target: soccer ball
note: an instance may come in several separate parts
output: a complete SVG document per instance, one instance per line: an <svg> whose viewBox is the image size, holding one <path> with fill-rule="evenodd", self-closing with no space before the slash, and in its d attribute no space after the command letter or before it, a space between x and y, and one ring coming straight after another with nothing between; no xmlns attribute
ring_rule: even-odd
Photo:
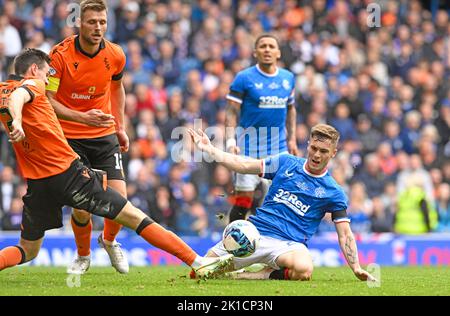
<svg viewBox="0 0 450 316"><path fill-rule="evenodd" d="M223 233L223 244L226 250L230 253L237 257L247 257L254 253L259 243L260 235L257 229L251 222L244 220L237 220L227 225Z"/></svg>

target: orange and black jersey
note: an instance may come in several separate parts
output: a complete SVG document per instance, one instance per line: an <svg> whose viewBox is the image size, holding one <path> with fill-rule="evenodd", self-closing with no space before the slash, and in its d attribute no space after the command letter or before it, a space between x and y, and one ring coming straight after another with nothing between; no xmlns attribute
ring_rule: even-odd
<svg viewBox="0 0 450 316"><path fill-rule="evenodd" d="M102 40L98 52L92 55L82 50L78 36L71 36L55 46L50 53L51 61L51 66L53 73L49 79L49 84L46 89L56 93L55 99L67 107L77 111L86 112L92 109L99 109L108 114L111 114L111 104L110 100L111 86L111 80L121 80L126 61L125 55L120 46L106 40ZM93 127L72 121L60 120L66 137L70 139L82 139L97 138L115 133L115 127Z"/></svg>
<svg viewBox="0 0 450 316"><path fill-rule="evenodd" d="M11 75L6 82L0 83L0 119L7 129L11 129L12 118L8 109L9 99L12 92L20 87L26 89L31 96L31 100L23 106L22 115L22 126L26 137L22 142L12 144L16 153L18 163L23 173L23 176L28 179L40 179L59 174L67 170L73 161L79 157L68 144L53 108L49 102L45 94L45 83L41 80L34 78L27 78Z"/></svg>

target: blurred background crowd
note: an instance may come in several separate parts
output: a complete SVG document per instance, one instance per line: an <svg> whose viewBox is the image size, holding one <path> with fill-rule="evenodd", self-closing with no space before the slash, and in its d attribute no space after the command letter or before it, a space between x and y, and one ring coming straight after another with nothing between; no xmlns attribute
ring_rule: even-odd
<svg viewBox="0 0 450 316"><path fill-rule="evenodd" d="M127 177L129 199L158 222L182 235L205 236L223 229L230 206L227 198L232 192L233 174L221 166L204 162L174 161L171 155L178 140L170 136L177 126L191 126L196 118L201 118L203 127L216 126L224 130L226 95L236 73L255 63L252 56L254 40L262 33L272 33L280 39L282 57L279 64L296 74L297 139L301 154L305 155L310 126L326 121L336 127L342 134L338 153L329 170L349 196L349 212L354 232L392 232L418 234L433 231L450 231L450 79L450 29L448 0L421 1L309 0L238 0L159 1L151 0L110 0L109 4L108 39L120 44L126 53L127 63L123 80L126 91L127 128L131 143L129 153L124 156L123 164ZM12 59L24 47L34 47L49 52L52 46L76 31L71 23L71 1L39 0L0 0L0 81L5 81ZM23 204L20 197L27 191L5 133L0 129L0 230L19 230ZM372 25L367 7L371 2L381 6L380 26ZM335 230L327 216L320 227L320 231ZM102 227L102 219L96 218L93 225L98 229ZM411 219L412 209L425 216Z"/></svg>

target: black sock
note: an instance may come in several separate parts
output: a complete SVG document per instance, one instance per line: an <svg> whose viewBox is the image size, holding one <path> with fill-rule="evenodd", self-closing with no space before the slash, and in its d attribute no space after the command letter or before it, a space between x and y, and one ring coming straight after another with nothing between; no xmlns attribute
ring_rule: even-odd
<svg viewBox="0 0 450 316"><path fill-rule="evenodd" d="M234 205L230 211L229 217L229 221L230 223L237 220L241 220L245 219L246 215L249 210L248 208L240 207L242 206L238 206Z"/></svg>
<svg viewBox="0 0 450 316"><path fill-rule="evenodd" d="M275 270L269 274L269 279L278 280L286 280L287 268L282 268L279 270Z"/></svg>

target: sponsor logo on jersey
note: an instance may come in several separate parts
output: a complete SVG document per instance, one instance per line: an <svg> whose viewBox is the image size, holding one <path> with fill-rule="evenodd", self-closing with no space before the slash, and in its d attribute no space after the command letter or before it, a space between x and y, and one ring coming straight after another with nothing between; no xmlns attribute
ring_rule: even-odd
<svg viewBox="0 0 450 316"><path fill-rule="evenodd" d="M74 93L72 93L71 96L72 99L79 100L89 100L98 98L103 96L105 94L103 93L95 95L85 95Z"/></svg>
<svg viewBox="0 0 450 316"><path fill-rule="evenodd" d="M282 189L278 189L278 190L273 199L273 201L284 204L285 205L296 213L300 215L300 216L304 216L307 211L309 210L310 206L305 204L300 200L298 199L297 195L294 194L288 191L286 191Z"/></svg>
<svg viewBox="0 0 450 316"><path fill-rule="evenodd" d="M260 96L259 101L259 108L285 108L289 97L281 98L277 96Z"/></svg>
<svg viewBox="0 0 450 316"><path fill-rule="evenodd" d="M93 97L90 95L83 95L75 93L72 93L71 97L72 99L81 100L89 100Z"/></svg>
<svg viewBox="0 0 450 316"><path fill-rule="evenodd" d="M273 90L281 88L280 87L280 85L276 84L278 83L272 82L268 87L268 88Z"/></svg>

